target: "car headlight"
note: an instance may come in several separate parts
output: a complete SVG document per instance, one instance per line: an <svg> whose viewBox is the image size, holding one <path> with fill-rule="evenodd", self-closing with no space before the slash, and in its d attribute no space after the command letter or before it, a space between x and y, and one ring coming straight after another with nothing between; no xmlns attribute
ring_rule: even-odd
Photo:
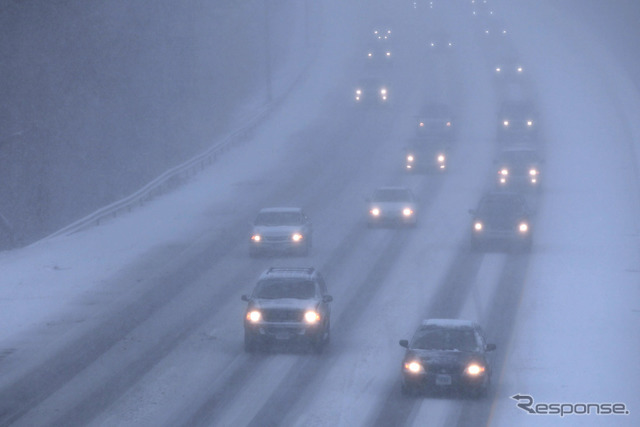
<svg viewBox="0 0 640 427"><path fill-rule="evenodd" d="M519 224L518 229L521 233L525 234L529 231L529 227L527 223L525 222L523 222Z"/></svg>
<svg viewBox="0 0 640 427"><path fill-rule="evenodd" d="M480 375L485 372L485 367L479 364L473 363L471 363L466 367L465 372L468 375L472 376L476 376Z"/></svg>
<svg viewBox="0 0 640 427"><path fill-rule="evenodd" d="M451 127L451 122L449 121L447 121L446 124L447 127Z"/></svg>
<svg viewBox="0 0 640 427"><path fill-rule="evenodd" d="M373 55L370 51L367 55L368 57L372 57Z"/></svg>
<svg viewBox="0 0 640 427"><path fill-rule="evenodd" d="M503 122L503 126L506 127L508 127L510 123L509 120L504 120Z"/></svg>
<svg viewBox="0 0 640 427"><path fill-rule="evenodd" d="M500 73L501 71L501 67L496 67L495 71L497 72L495 73Z"/></svg>
<svg viewBox="0 0 640 427"><path fill-rule="evenodd" d="M444 163L446 158L444 154L439 154L436 159L438 163Z"/></svg>
<svg viewBox="0 0 640 427"><path fill-rule="evenodd" d="M305 321L310 324L314 324L318 322L320 319L320 314L313 310L310 310L305 312L304 317Z"/></svg>
<svg viewBox="0 0 640 427"><path fill-rule="evenodd" d="M253 310L248 312L247 311L246 318L247 320L252 323L256 323L260 322L262 318L261 313L261 312L257 310Z"/></svg>
<svg viewBox="0 0 640 427"><path fill-rule="evenodd" d="M424 122L419 122L419 127L424 127Z"/></svg>
<svg viewBox="0 0 640 427"><path fill-rule="evenodd" d="M257 234L255 234L251 236L251 240L254 242L260 242L261 240L261 235Z"/></svg>
<svg viewBox="0 0 640 427"><path fill-rule="evenodd" d="M379 216L380 214L380 209L378 208L372 208L370 211L371 215L375 216Z"/></svg>
<svg viewBox="0 0 640 427"><path fill-rule="evenodd" d="M391 56L391 52L387 51L386 54L387 57L390 57Z"/></svg>
<svg viewBox="0 0 640 427"><path fill-rule="evenodd" d="M382 88L381 90L380 88L380 93L381 95L385 95L387 94L387 90L386 88Z"/></svg>
<svg viewBox="0 0 640 427"><path fill-rule="evenodd" d="M303 235L300 233L294 233L291 237L294 242L298 242L302 240L303 239Z"/></svg>
<svg viewBox="0 0 640 427"><path fill-rule="evenodd" d="M533 168L529 170L529 175L532 176L537 176L539 172L538 173L537 169Z"/></svg>
<svg viewBox="0 0 640 427"><path fill-rule="evenodd" d="M418 361L413 360L415 361L408 361L404 363L404 367L405 371L406 371L413 374L419 374L425 372L424 366Z"/></svg>
<svg viewBox="0 0 640 427"><path fill-rule="evenodd" d="M473 227L475 231L482 231L483 227L483 225L481 221L476 221Z"/></svg>
<svg viewBox="0 0 640 427"><path fill-rule="evenodd" d="M500 175L505 176L507 176L509 174L509 170L506 168L504 168L500 170Z"/></svg>
<svg viewBox="0 0 640 427"><path fill-rule="evenodd" d="M414 160L414 156L410 154L410 155L407 156L407 161L409 162L413 162Z"/></svg>
<svg viewBox="0 0 640 427"><path fill-rule="evenodd" d="M402 212L403 214L403 216L408 217L412 215L413 215L413 210L410 208L404 208Z"/></svg>
<svg viewBox="0 0 640 427"><path fill-rule="evenodd" d="M523 67L519 66L516 69L517 73L522 73L523 71Z"/></svg>
<svg viewBox="0 0 640 427"><path fill-rule="evenodd" d="M533 125L533 120L527 120L527 125L528 127L532 127Z"/></svg>

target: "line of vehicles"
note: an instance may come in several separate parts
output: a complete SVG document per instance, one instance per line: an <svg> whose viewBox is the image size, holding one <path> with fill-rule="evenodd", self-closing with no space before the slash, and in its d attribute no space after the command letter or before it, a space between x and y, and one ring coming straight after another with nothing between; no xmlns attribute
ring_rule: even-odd
<svg viewBox="0 0 640 427"><path fill-rule="evenodd" d="M542 161L538 117L532 97L527 96L527 82L523 66L514 59L495 66L496 84L500 99L496 130L495 187L482 196L476 209L471 209L471 249L478 250L493 248L530 250L532 243L531 211L525 199L539 193ZM244 321L244 347L246 352L254 352L270 344L302 342L319 354L330 341L331 296L321 273L312 267L271 267L260 276L252 293L241 297L247 304ZM490 385L491 367L489 353L496 349L495 344L489 343L482 328L475 322L457 319L427 319L421 323L410 340L400 340L399 344L406 349L401 366L402 393L411 394L428 389L461 389L475 396L483 395ZM447 170L449 146L455 141L456 117L446 102L429 102L416 116L416 132L404 153L404 168L408 173L441 172ZM258 211L249 239L249 253L251 257L273 253L306 256L312 247L313 229L311 220L301 207L270 207ZM418 221L416 198L410 188L399 186L378 187L367 200L366 223L368 227L387 226L416 226ZM473 0L473 13L480 21L479 35L491 60L502 55L502 50L509 49L507 31L495 20L486 0ZM376 26L372 32L372 39L365 56L372 69L389 66L392 60L392 32L389 26ZM388 102L390 94L379 78L372 77L355 89L354 98L356 104L380 105ZM444 31L438 31L426 42L430 48L448 51L454 46Z"/></svg>

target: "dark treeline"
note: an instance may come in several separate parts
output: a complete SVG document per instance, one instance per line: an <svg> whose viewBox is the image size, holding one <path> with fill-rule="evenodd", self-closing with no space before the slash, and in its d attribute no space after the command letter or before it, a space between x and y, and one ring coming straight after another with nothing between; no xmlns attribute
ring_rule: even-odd
<svg viewBox="0 0 640 427"><path fill-rule="evenodd" d="M166 0L89 2L82 0L0 0L0 219L0 247L7 246L11 229L18 245L29 243L133 192L166 170L204 150L221 134L228 131L230 115L254 91L264 85L264 44L265 10L263 0L197 1ZM288 0L277 0L269 9L269 18L280 26L277 37L284 38L292 20L286 18ZM274 46L284 41L275 39Z"/></svg>

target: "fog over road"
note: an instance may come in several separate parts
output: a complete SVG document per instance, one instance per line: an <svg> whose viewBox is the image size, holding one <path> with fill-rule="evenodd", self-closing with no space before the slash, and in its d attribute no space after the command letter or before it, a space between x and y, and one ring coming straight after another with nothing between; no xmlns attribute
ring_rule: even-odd
<svg viewBox="0 0 640 427"><path fill-rule="evenodd" d="M635 362L640 348L638 258L640 97L630 69L579 13L569 20L568 11L549 2L495 0L476 5L469 1L398 2L325 0L321 6L322 42L299 83L245 142L237 145L184 185L126 214L72 235L1 253L0 324L7 325L0 337L0 425L222 425L378 425L637 425L640 402L637 387L640 374ZM485 192L495 188L498 112L504 89L493 68L505 50L518 56L526 71L521 90L537 102L542 130L536 147L544 156L542 189L526 195L533 209L533 246L531 251L472 250L470 210ZM319 355L301 346L280 346L253 354L243 351L244 294L250 293L261 273L270 266L314 266L324 274L332 299L331 344ZM493 377L487 395L477 399L456 392L407 397L400 392L402 349L399 345L425 318L461 318L479 322L497 348L492 354ZM313 220L314 244L308 257L248 257L249 225L259 209L271 206L301 206ZM417 111L433 99L447 102L454 108L456 132L444 173L407 174L403 166L404 148L415 133ZM377 186L408 185L419 199L417 228L367 228L365 200ZM543 403L625 403L627 415L533 415L516 406L515 394L526 394ZM361 56L371 29L382 22L393 27L393 65L383 69L369 69ZM390 95L388 105L368 107L352 102L356 81L373 73L384 78ZM425 42L433 28L446 30L456 42L451 52L430 52ZM484 29L497 23L510 30L503 40L486 39ZM302 53L290 53L289 61L302 60Z"/></svg>

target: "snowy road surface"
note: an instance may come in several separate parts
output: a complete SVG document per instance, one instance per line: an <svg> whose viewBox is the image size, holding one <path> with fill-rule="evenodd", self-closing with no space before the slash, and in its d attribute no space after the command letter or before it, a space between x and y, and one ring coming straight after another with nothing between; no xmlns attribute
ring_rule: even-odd
<svg viewBox="0 0 640 427"><path fill-rule="evenodd" d="M434 9L384 8L382 2L344 2L327 0L324 10L327 33L317 61L299 87L248 142L235 148L185 186L119 218L85 231L0 254L0 425L229 425L382 425L638 425L640 369L635 361L640 351L640 264L638 257L640 97L628 76L584 25L570 19L548 20L555 11L550 2L493 1L490 6L510 28L509 41L527 64L528 79L540 108L544 130L544 188L536 198L534 247L530 253L475 252L469 248L470 210L492 185L498 96L491 68L493 51L481 39L483 17L473 16L471 2L433 1ZM242 296L250 291L261 271L270 266L316 266L325 276L333 298L331 344L320 356L298 348L252 354L243 353ZM487 397L475 399L452 395L408 398L400 394L400 364L403 353L397 340L409 337L422 319L430 317L464 318L480 322L497 349L493 355L494 379ZM446 174L406 175L401 168L404 143L413 135L412 118L421 106L431 99L447 99L455 108L460 124ZM284 205L303 206L314 223L314 246L309 257L248 258L248 225L260 207ZM353 84L365 70L354 56L378 14L395 23L395 64L388 72L391 106L364 110L351 105ZM376 186L409 185L419 199L419 223L416 229L366 229L364 199ZM530 395L539 403L625 403L629 415L533 415L516 406L514 395ZM458 40L452 54L428 54L423 43L426 27L445 25Z"/></svg>

